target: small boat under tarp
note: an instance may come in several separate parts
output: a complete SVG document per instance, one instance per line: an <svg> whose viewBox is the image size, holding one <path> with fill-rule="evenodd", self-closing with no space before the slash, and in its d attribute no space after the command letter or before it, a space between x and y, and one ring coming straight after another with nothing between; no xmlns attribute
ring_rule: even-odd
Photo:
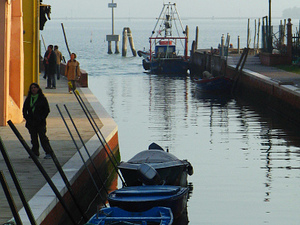
<svg viewBox="0 0 300 225"><path fill-rule="evenodd" d="M233 81L231 79L224 76L219 76L215 77L199 79L194 79L194 80L196 84L196 90L200 92L212 92L217 93L230 92L231 90L232 85Z"/></svg>
<svg viewBox="0 0 300 225"><path fill-rule="evenodd" d="M182 186L187 186L187 175L193 175L193 168L191 164L186 160L180 160L175 156L167 151L165 151L162 147L155 143L149 144L148 150L141 151L132 158L126 162L121 162L118 167L122 174L127 186L138 186L144 184L152 185L155 184L175 185ZM156 171L158 175L149 176L152 177L147 180L147 175L145 178L145 174L144 170L152 171Z"/></svg>
<svg viewBox="0 0 300 225"><path fill-rule="evenodd" d="M118 207L128 211L137 212L141 211L145 211L157 206L166 207L171 209L174 217L175 218L179 217L186 208L188 195L188 188L179 186L161 185L146 185L142 186L136 186L124 187L120 189L116 190L112 192L108 195L108 199L110 206L114 207Z"/></svg>
<svg viewBox="0 0 300 225"><path fill-rule="evenodd" d="M145 225L149 224L166 225L171 225L173 222L173 215L171 209L166 207L154 207L148 210L139 212L133 212L127 211L118 207L111 207L107 208L103 208L92 217L85 225L95 225L116 224L114 225L120 224L124 225L125 224Z"/></svg>

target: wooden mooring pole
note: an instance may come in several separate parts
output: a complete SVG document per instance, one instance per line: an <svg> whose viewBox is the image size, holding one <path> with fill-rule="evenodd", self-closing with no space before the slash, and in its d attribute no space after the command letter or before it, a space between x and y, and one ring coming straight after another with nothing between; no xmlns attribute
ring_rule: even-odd
<svg viewBox="0 0 300 225"><path fill-rule="evenodd" d="M125 57L127 53L127 38L128 38L131 49L133 56L137 56L136 50L135 49L133 40L132 33L129 27L124 27L123 30L123 36L122 41L123 39L122 48L122 56L124 56Z"/></svg>
<svg viewBox="0 0 300 225"><path fill-rule="evenodd" d="M125 27L123 30L122 48L122 56L125 57L126 57L127 51L127 30Z"/></svg>

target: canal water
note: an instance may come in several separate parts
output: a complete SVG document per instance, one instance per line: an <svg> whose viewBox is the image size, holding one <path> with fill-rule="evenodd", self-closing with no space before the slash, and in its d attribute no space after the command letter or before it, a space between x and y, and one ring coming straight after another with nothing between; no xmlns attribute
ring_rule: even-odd
<svg viewBox="0 0 300 225"><path fill-rule="evenodd" d="M141 58L132 56L129 45L126 58L116 54L108 55L105 35L111 33L110 20L54 20L46 22L46 30L41 32L46 44L58 44L63 55L67 56L60 23L63 22L71 51L76 52L82 69L89 73L89 87L118 125L121 157L124 162L140 151L147 149L148 145L155 142L165 148L180 159L187 159L194 166L194 174L188 178L192 190L188 203L187 216L190 224L213 225L267 224L278 225L286 224L293 225L300 224L300 133L296 126L290 126L281 118L267 109L249 102L246 97L218 96L204 96L196 91L195 84L190 77L150 75L144 72ZM216 47L220 41L220 35L230 33L234 37L241 36L241 47L246 45L247 20L193 20L183 20L183 23L189 25L191 34L190 43L194 37L193 29L199 25L199 48ZM136 49L148 48L148 39L156 20L139 20L116 20L115 33L122 34L123 26L131 28Z"/></svg>

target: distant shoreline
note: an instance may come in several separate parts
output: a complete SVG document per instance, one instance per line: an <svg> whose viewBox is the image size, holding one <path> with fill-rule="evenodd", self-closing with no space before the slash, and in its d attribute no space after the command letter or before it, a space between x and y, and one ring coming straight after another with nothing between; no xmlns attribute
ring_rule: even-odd
<svg viewBox="0 0 300 225"><path fill-rule="evenodd" d="M209 20L218 20L222 19L223 20L248 19L254 19L263 18L261 17L181 17L182 20L190 20L194 19ZM111 18L103 17L75 17L56 17L58 18L53 18L50 20L62 20L60 19L69 20L111 20ZM123 19L132 20L139 19L152 20L157 18L155 17L116 17L115 20L125 20ZM289 18L277 17L272 17L272 20L276 19L277 20L283 19L287 19ZM290 18L293 20L299 20L299 18Z"/></svg>

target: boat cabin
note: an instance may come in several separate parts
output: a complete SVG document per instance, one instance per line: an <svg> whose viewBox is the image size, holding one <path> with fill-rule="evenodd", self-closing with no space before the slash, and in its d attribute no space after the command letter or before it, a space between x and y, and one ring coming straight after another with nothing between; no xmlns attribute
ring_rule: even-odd
<svg viewBox="0 0 300 225"><path fill-rule="evenodd" d="M155 57L158 58L172 58L176 57L176 46L174 45L170 45L164 44L166 45L159 45L155 46Z"/></svg>

